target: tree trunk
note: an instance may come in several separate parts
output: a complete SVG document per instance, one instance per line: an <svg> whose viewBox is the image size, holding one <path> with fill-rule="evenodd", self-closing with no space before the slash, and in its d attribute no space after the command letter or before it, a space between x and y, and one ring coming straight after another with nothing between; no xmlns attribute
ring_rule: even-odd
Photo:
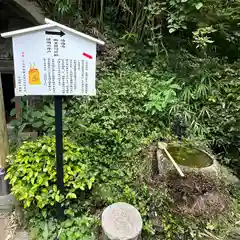
<svg viewBox="0 0 240 240"><path fill-rule="evenodd" d="M6 157L8 154L9 148L8 141L7 124L6 126L5 112L3 94L3 90L2 86L1 73L0 74L0 168L1 168L5 167L6 163Z"/></svg>

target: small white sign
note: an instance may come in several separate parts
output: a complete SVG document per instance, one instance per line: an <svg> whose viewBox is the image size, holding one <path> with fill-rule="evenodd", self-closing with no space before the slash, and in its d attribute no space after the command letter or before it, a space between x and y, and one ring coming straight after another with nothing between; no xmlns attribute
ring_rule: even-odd
<svg viewBox="0 0 240 240"><path fill-rule="evenodd" d="M96 61L96 42L90 41L84 37L80 37L70 32L62 30L61 28L53 27L54 28L43 29L39 31L30 32L20 35L13 36L13 49L14 57L15 79L16 83L15 96L34 95L96 95L95 83Z"/></svg>

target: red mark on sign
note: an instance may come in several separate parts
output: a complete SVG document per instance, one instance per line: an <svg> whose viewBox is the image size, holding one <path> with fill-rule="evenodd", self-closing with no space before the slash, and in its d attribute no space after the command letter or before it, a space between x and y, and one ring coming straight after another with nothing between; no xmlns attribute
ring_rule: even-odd
<svg viewBox="0 0 240 240"><path fill-rule="evenodd" d="M90 55L84 52L83 55L84 56L90 59L94 58Z"/></svg>

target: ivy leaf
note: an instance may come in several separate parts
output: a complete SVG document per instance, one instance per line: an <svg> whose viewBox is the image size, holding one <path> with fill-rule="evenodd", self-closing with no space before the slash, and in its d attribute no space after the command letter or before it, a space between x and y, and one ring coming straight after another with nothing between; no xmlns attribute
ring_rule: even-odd
<svg viewBox="0 0 240 240"><path fill-rule="evenodd" d="M200 2L195 5L195 6L197 10L201 9L203 7L203 3Z"/></svg>
<svg viewBox="0 0 240 240"><path fill-rule="evenodd" d="M57 186L55 185L53 185L53 191L56 192L57 192Z"/></svg>
<svg viewBox="0 0 240 240"><path fill-rule="evenodd" d="M67 196L67 198L74 199L78 198L77 197L75 193L68 193Z"/></svg>
<svg viewBox="0 0 240 240"><path fill-rule="evenodd" d="M31 204L30 200L27 200L25 203L24 207L26 208L30 207Z"/></svg>
<svg viewBox="0 0 240 240"><path fill-rule="evenodd" d="M16 108L13 108L10 113L10 116L15 116L16 114Z"/></svg>
<svg viewBox="0 0 240 240"><path fill-rule="evenodd" d="M43 126L43 122L41 121L36 121L38 122L35 122L31 125L35 128L39 128Z"/></svg>
<svg viewBox="0 0 240 240"><path fill-rule="evenodd" d="M32 116L36 117L37 118L41 118L42 114L40 111L34 111L36 112L32 112Z"/></svg>
<svg viewBox="0 0 240 240"><path fill-rule="evenodd" d="M91 189L92 187L92 182L88 182L87 185L88 185L88 189Z"/></svg>
<svg viewBox="0 0 240 240"><path fill-rule="evenodd" d="M170 34L176 31L176 29L174 28L170 28L169 31Z"/></svg>
<svg viewBox="0 0 240 240"><path fill-rule="evenodd" d="M20 125L22 123L18 120L15 119L11 121L10 124L10 125L15 127Z"/></svg>
<svg viewBox="0 0 240 240"><path fill-rule="evenodd" d="M49 236L48 226L46 222L45 224L43 234L43 236L44 240L47 240Z"/></svg>
<svg viewBox="0 0 240 240"><path fill-rule="evenodd" d="M56 194L55 197L56 202L58 202L59 204L60 200L60 196Z"/></svg>
<svg viewBox="0 0 240 240"><path fill-rule="evenodd" d="M183 89L177 84L173 84L169 86L172 88L170 89L175 89L179 90Z"/></svg>

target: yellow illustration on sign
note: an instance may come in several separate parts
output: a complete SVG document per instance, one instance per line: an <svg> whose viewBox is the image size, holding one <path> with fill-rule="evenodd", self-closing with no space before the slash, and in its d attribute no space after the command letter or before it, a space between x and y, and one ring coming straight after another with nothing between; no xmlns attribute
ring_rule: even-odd
<svg viewBox="0 0 240 240"><path fill-rule="evenodd" d="M41 84L40 77L40 73L39 69L35 68L35 65L32 66L31 64L29 71L28 72L28 76L29 84L32 85L39 85Z"/></svg>

